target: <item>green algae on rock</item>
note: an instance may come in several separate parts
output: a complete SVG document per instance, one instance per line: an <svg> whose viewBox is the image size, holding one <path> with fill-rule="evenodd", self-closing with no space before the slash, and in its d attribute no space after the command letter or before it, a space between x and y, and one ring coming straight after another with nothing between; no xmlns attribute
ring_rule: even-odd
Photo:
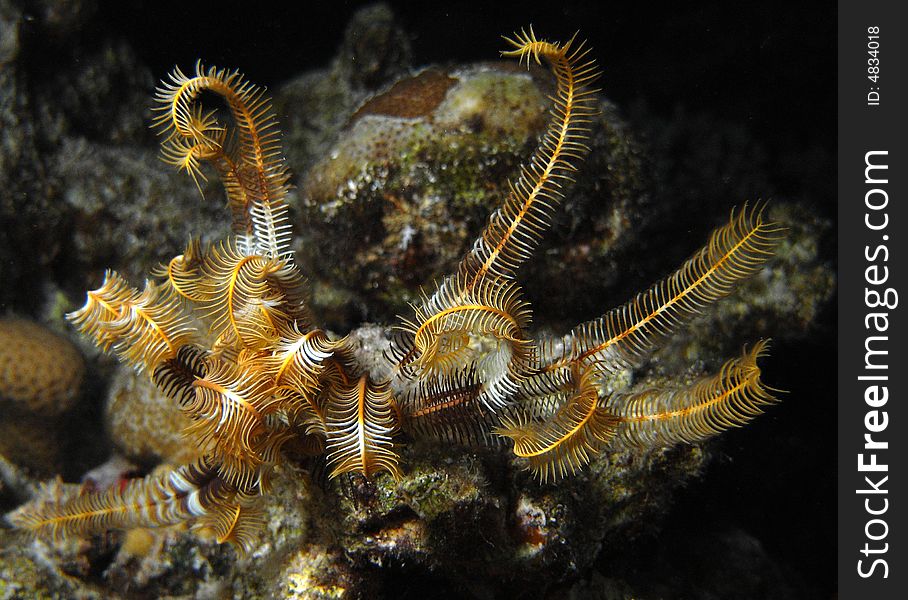
<svg viewBox="0 0 908 600"><path fill-rule="evenodd" d="M387 91L368 100L354 114L332 148L310 169L302 187L302 212L306 225L298 258L323 288L347 290L360 302L359 308L368 319L389 320L419 298L419 287L442 273L462 256L489 214L507 193L507 183L535 146L547 123L549 83L518 67L489 63L448 69L432 67L394 83ZM590 163L564 204L568 210L557 218L552 238L570 235L573 242L567 249L551 241L540 254L540 264L528 269L530 280L539 281L551 276L572 277L591 269L606 272L629 228L644 217L640 208L647 202L641 175L642 158L628 128L612 104L602 100L591 143ZM326 301L317 292L313 302L333 315L337 306L325 307ZM354 315L337 315L343 323Z"/></svg>

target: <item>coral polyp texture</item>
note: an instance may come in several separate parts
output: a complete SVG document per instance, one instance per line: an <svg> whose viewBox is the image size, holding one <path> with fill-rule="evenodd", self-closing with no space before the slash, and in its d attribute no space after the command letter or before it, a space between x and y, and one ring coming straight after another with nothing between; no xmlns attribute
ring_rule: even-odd
<svg viewBox="0 0 908 600"><path fill-rule="evenodd" d="M80 398L85 365L79 350L66 338L33 321L18 317L2 317L0 321L0 426L0 455L14 457L17 463L39 473L49 475L59 470L61 461L61 441L67 438L66 415Z"/></svg>
<svg viewBox="0 0 908 600"><path fill-rule="evenodd" d="M14 317L0 318L0 400L10 403L5 410L21 410L45 417L56 416L71 408L81 392L81 385L85 369L81 354L68 340L33 321Z"/></svg>
<svg viewBox="0 0 908 600"><path fill-rule="evenodd" d="M303 454L323 460L329 477L402 478L409 466L401 458L401 445L425 437L437 445L508 446L517 462L545 486L575 474L600 455L619 450L639 452L703 440L751 420L777 397L762 381L758 359L767 352L767 341L756 341L711 375L631 388L623 374L642 366L666 339L758 271L771 258L785 231L764 219L762 206L742 206L677 271L622 305L556 338L537 339L531 332L532 311L516 275L532 256L588 152L589 126L597 111L595 83L600 75L588 47L574 39L561 44L540 40L531 31L515 34L505 55L526 64L547 63L556 79L549 124L537 148L469 251L447 276L428 286L421 298L393 329L380 365L362 358L362 337L338 337L321 328L308 307L305 279L293 256L287 202L289 173L282 153L280 132L267 95L236 72L198 65L191 76L177 70L158 88L155 126L163 137L163 159L201 183L209 166L224 183L233 225L230 238L207 246L194 239L139 289L112 270L69 320L94 343L147 375L186 417L185 444L198 449L198 460L100 491L75 494L45 493L8 516L14 526L48 537L78 536L110 529L188 524L246 552L255 548L274 471ZM231 119L199 103L213 94L222 98ZM402 486L427 515L433 511L410 484Z"/></svg>

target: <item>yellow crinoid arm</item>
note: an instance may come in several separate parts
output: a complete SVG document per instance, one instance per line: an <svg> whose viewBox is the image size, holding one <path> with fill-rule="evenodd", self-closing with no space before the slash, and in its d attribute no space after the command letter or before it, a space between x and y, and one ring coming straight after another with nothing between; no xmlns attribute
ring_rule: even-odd
<svg viewBox="0 0 908 600"><path fill-rule="evenodd" d="M784 237L785 229L775 223L764 221L762 207L745 207L736 214L733 210L729 223L713 232L706 246L696 253L673 274L618 308L593 321L579 325L569 335L562 355L545 368L551 371L573 362L594 363L601 369L613 371L622 368L638 366L664 338L699 314L709 305L729 295L741 281L757 273L774 254L775 249Z"/></svg>
<svg viewBox="0 0 908 600"><path fill-rule="evenodd" d="M241 241L240 247L246 253L258 253L274 259L293 260L289 246L290 230L286 203L289 175L281 149L280 132L268 98L263 89L244 80L239 72L211 67L206 69L198 62L194 76L187 76L178 68L170 75L170 80L161 84L156 93L157 113L154 125L165 138L162 144L162 155L166 161L189 172L197 183L200 176L200 161L206 161L216 169L224 183L234 219L234 230ZM228 128L217 120L214 112L204 112L197 103L202 92L209 92L223 97L232 116L232 127Z"/></svg>
<svg viewBox="0 0 908 600"><path fill-rule="evenodd" d="M531 55L538 62L542 58L549 62L557 82L549 126L539 146L527 165L523 166L502 207L492 215L489 225L460 265L459 271L466 289L471 289L487 278L512 279L520 265L531 255L549 224L552 211L563 196L562 186L572 180L571 174L588 150L590 120L597 112L592 84L598 75L595 62L587 58L589 51L583 43L575 44L573 39L564 44L537 40L531 28L529 33L521 32L512 39L504 38L516 49L504 52L503 56L517 57L528 64Z"/></svg>
<svg viewBox="0 0 908 600"><path fill-rule="evenodd" d="M186 251L155 271L157 275L165 278L165 285L189 305L197 309L197 315L209 323L210 332L218 341L219 347L235 350L246 349L261 350L270 346L278 337L278 330L292 325L306 329L310 321L308 309L305 304L302 278L297 267L288 261L255 254L246 254L234 238L201 251L197 243L190 243Z"/></svg>
<svg viewBox="0 0 908 600"><path fill-rule="evenodd" d="M281 407L272 382L253 368L245 368L226 361L209 360L207 373L193 381L194 396L180 408L193 421L184 434L215 460L220 474L224 480L239 489L251 489L258 485L262 472L275 457L274 444L281 445L285 432L268 418Z"/></svg>
<svg viewBox="0 0 908 600"><path fill-rule="evenodd" d="M397 412L388 384L374 384L367 375L363 375L345 385L335 385L329 392L326 423L328 466L332 468L331 477L350 472L369 477L379 471L387 471L396 479L402 477L398 465L399 456L394 449L392 437L399 428Z"/></svg>
<svg viewBox="0 0 908 600"><path fill-rule="evenodd" d="M261 350L276 341L280 328L293 327L308 329L311 319L306 301L304 280L297 266L289 261L245 252L236 238L203 249L197 240L191 240L184 252L152 272L163 280L165 285L186 304L197 309L197 315L208 322L211 333L223 347Z"/></svg>
<svg viewBox="0 0 908 600"><path fill-rule="evenodd" d="M616 440L626 445L637 447L670 446L681 442L692 443L711 437L729 429L742 426L764 411L765 407L778 401L772 392L779 392L762 383L757 359L766 354L769 342L763 339L749 350L745 349L741 357L727 361L716 375L704 378L688 386L672 388L659 388L615 396L608 401L607 408L621 419Z"/></svg>
<svg viewBox="0 0 908 600"><path fill-rule="evenodd" d="M481 385L479 401L491 409L505 405L516 386L515 380L528 370L534 359L534 346L525 333L530 321L529 305L522 299L519 286L512 281L501 284L489 280L481 282L465 295L443 284L432 298L415 308L415 320L404 320L399 329L405 334L395 342L400 364L410 361L401 371L405 376L424 380L452 376L466 366L472 366Z"/></svg>
<svg viewBox="0 0 908 600"><path fill-rule="evenodd" d="M84 334L90 338L104 351L112 347L121 359L141 370L145 370L151 375L162 362L174 358L182 346L196 341L197 333L178 298L171 289L148 281L144 290L140 291L132 287L115 271L107 271L102 287L88 292L86 303L82 308L66 316Z"/></svg>
<svg viewBox="0 0 908 600"><path fill-rule="evenodd" d="M530 470L543 482L555 481L567 475L574 473L587 464L608 445L616 433L618 419L600 404L594 369L588 368L574 376L573 388L562 405L551 414L536 415L533 410L502 418L503 425L494 433L513 439L515 455L526 461Z"/></svg>
<svg viewBox="0 0 908 600"><path fill-rule="evenodd" d="M572 40L564 44L539 41L530 29L507 41L516 49L502 54L528 60L530 56L550 63L557 82L549 126L539 146L514 183L502 206L491 216L488 226L461 262L456 272L439 283L434 294L415 307L415 318L404 322L404 334L394 348L399 371L404 377L421 379L452 378L463 366L474 367L482 388L479 399L488 409L495 410L506 405L535 360L535 346L526 334L531 312L514 277L520 265L531 255L549 224L551 214L563 195L562 186L571 181L571 174L586 151L590 120L596 113L594 91L590 86L597 75L595 63L587 58L588 49Z"/></svg>
<svg viewBox="0 0 908 600"><path fill-rule="evenodd" d="M263 520L250 508L247 498L217 476L215 470L205 461L172 469L164 468L143 478L131 480L122 486L116 486L99 492L85 491L81 486L64 484L54 481L44 486L34 499L6 516L14 527L41 537L56 539L90 535L112 529L130 529L144 527L164 527L188 522L213 532L220 542L231 542L242 552L250 550Z"/></svg>
<svg viewBox="0 0 908 600"><path fill-rule="evenodd" d="M268 346L276 338L278 325L288 317L282 309L282 294L270 286L268 276L282 267L281 262L258 255L246 255L236 243L221 243L211 249L205 259L202 271L203 275L196 287L197 305L206 318L211 321L211 333L225 344L233 344L238 348L262 349Z"/></svg>

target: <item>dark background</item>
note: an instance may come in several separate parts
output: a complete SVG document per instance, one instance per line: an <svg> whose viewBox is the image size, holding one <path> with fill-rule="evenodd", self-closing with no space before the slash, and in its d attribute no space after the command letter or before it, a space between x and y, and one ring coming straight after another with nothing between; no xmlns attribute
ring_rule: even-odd
<svg viewBox="0 0 908 600"><path fill-rule="evenodd" d="M412 40L415 64L488 60L504 47L499 37L531 23L542 38L565 39L579 29L590 42L604 73L600 86L610 98L633 113L669 121L681 114L707 117L704 122L746 130L771 190L752 190L753 198L770 194L802 202L824 217L835 219L836 16L833 4L768 1L757 3L682 3L664 11L648 3L563 2L542 4L495 2L389 3ZM700 480L681 493L660 537L630 549L621 557L628 578L644 588L654 570L688 572L724 568L721 564L705 564L690 550L690 540L705 539L711 533L740 528L757 539L796 589L799 598L833 598L836 590L835 459L835 351L834 306L829 307L814 332L804 339L776 345L765 370L773 385L789 391L782 404L747 428L724 435L720 458ZM202 56L208 64L236 67L258 83L274 86L305 70L326 65L335 54L350 16L363 2L248 3L183 3L122 0L101 2L98 15L86 31L87 40L121 39L127 41L157 78ZM831 236L822 249L826 257L834 261L834 242Z"/></svg>

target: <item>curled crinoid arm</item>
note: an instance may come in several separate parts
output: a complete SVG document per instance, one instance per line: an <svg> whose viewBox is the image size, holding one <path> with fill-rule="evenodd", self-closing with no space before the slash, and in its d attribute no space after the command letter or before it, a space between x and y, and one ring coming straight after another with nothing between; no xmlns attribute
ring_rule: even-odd
<svg viewBox="0 0 908 600"><path fill-rule="evenodd" d="M742 426L764 411L765 407L779 400L772 394L777 391L764 385L760 378L761 372L756 360L767 353L768 341L760 341L749 350L745 349L741 357L727 361L716 375L704 378L688 386L672 388L657 388L611 397L607 406L620 420L617 441L630 446L640 447L669 446L681 442L692 443L706 439L734 427Z"/></svg>
<svg viewBox="0 0 908 600"><path fill-rule="evenodd" d="M245 81L237 71L204 67L197 62L195 76L187 76L178 68L171 74L169 82L163 83L156 92L157 114L153 124L165 138L162 144L162 155L166 161L188 171L197 182L201 176L200 161L206 161L216 169L224 183L234 220L234 231L238 237L240 250L248 254L260 254L273 258L292 261L292 253L289 248L290 228L286 203L289 175L282 155L279 129L271 108L271 102L262 89ZM213 111L206 112L197 105L200 94L207 91L222 97L233 117L230 127L219 123Z"/></svg>
<svg viewBox="0 0 908 600"><path fill-rule="evenodd" d="M106 351L112 347L121 359L141 370L146 370L150 375L164 361L174 358L182 346L196 340L196 331L178 298L170 289L148 281L144 290L140 292L131 286L115 272L109 270L101 287L88 293L85 305L80 309L66 316L83 334L92 338L99 347Z"/></svg>
<svg viewBox="0 0 908 600"><path fill-rule="evenodd" d="M14 527L28 531L40 537L56 539L90 535L112 529L128 529L140 527L160 527L201 520L207 522L223 520L216 516L245 501L231 486L219 478L216 471L204 461L152 474L144 478L131 480L123 486L115 486L101 492L73 491L76 486L67 486L71 490L61 493L62 485L54 481L44 488L36 498L6 516ZM237 514L232 527L220 526L220 541L229 541L242 548L250 546L254 517L251 511L249 516Z"/></svg>
<svg viewBox="0 0 908 600"><path fill-rule="evenodd" d="M210 323L210 330L221 346L236 345L236 349L264 349L277 339L279 329L291 325L308 329L311 319L306 300L304 280L295 264L282 259L243 253L235 239L203 250L197 241L191 241L184 252L153 272L189 306L198 309L199 316Z"/></svg>
<svg viewBox="0 0 908 600"><path fill-rule="evenodd" d="M271 352L257 358L252 365L263 376L269 377L272 381L282 410L287 416L289 422L306 426L307 432L323 437L325 433L325 396L323 392L327 382L336 379L326 371L339 368L334 359L343 353L343 340L337 341L330 340L323 330L316 329L303 333L295 323L281 329L279 341L273 345Z"/></svg>
<svg viewBox="0 0 908 600"><path fill-rule="evenodd" d="M739 283L758 272L774 253L786 230L777 224L763 221L763 207L745 207L736 214L733 210L729 223L713 232L706 246L696 253L673 274L620 307L595 320L576 327L567 338L562 356L548 365L549 369L559 368L570 362L594 363L606 371L639 366L663 340L700 313L709 305L729 295Z"/></svg>
<svg viewBox="0 0 908 600"><path fill-rule="evenodd" d="M176 284L195 305L203 317L211 323L210 330L220 346L260 350L268 347L278 339L278 329L293 321L308 321L308 311L302 303L301 280L295 267L283 260L257 255L245 255L235 243L223 243L211 248L204 257L200 267L191 274L182 276Z"/></svg>
<svg viewBox="0 0 908 600"><path fill-rule="evenodd" d="M108 326L112 322L121 318L125 312L124 306L135 298L139 292L117 273L112 270L107 270L102 284L99 288L86 292L86 302L81 308L66 315L67 319L85 336L89 338L103 351L107 351L116 340Z"/></svg>
<svg viewBox="0 0 908 600"><path fill-rule="evenodd" d="M588 367L581 372L575 374L573 382L574 387L563 402L541 402L536 408L514 413L503 417L501 426L494 433L513 439L514 445L514 454L527 462L529 468L541 482L555 481L569 474L573 474L587 464L607 446L616 435L619 419L601 406L594 370Z"/></svg>
<svg viewBox="0 0 908 600"><path fill-rule="evenodd" d="M387 471L397 480L401 475L398 465L399 458L394 448L393 436L399 429L398 417L391 391L387 383L374 383L364 374L345 385L335 385L329 391L330 397L327 406L327 459L331 478L350 471L368 477L380 471Z"/></svg>
<svg viewBox="0 0 908 600"><path fill-rule="evenodd" d="M295 323L281 329L279 341L273 345L270 355L260 360L265 373L272 377L276 386L287 387L300 394L311 394L317 392L320 386L320 376L325 367L325 361L333 356L336 348L336 343L329 340L324 331L316 329L303 333Z"/></svg>
<svg viewBox="0 0 908 600"><path fill-rule="evenodd" d="M204 281L202 270L205 259L209 252L207 248L203 248L198 238L191 238L183 253L174 257L166 264L160 265L152 270L152 274L162 280L163 284L170 286L179 297L190 303L205 301L206 296L204 291L199 289L200 284Z"/></svg>
<svg viewBox="0 0 908 600"><path fill-rule="evenodd" d="M520 288L515 284L499 284L489 281L484 281L464 295L455 299L456 289L443 285L432 299L416 309L414 321L405 320L400 328L405 334L396 344L406 347L405 351L400 347L394 351L399 355L409 354L412 358L404 368L404 374L420 380L453 377L466 365L475 369L477 379L482 383L478 399L492 410L505 406L516 388L516 382L535 360L535 346L525 335L530 319L529 305L521 298Z"/></svg>
<svg viewBox="0 0 908 600"><path fill-rule="evenodd" d="M275 461L279 447L274 447L276 441L283 443L286 432L279 421L271 418L280 407L279 398L275 396L273 382L255 371L226 361L211 360L206 374L192 383L195 393L190 403L183 406L183 411L193 421L185 433L195 443L210 456L224 480L239 489L251 489L258 485L262 468Z"/></svg>
<svg viewBox="0 0 908 600"><path fill-rule="evenodd" d="M266 523L261 504L261 498L257 495L238 492L221 480L216 480L216 485L210 486L209 494L211 507L194 523L194 529L215 538L218 543L231 543L242 556L250 553Z"/></svg>

